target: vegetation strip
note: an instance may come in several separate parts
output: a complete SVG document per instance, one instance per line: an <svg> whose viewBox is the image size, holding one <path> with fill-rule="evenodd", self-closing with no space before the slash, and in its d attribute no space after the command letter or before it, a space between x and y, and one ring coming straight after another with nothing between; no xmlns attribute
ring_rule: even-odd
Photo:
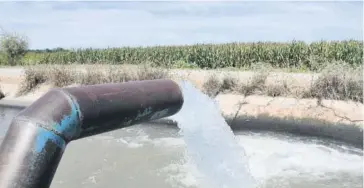
<svg viewBox="0 0 364 188"><path fill-rule="evenodd" d="M269 65L261 64L261 67L256 69L253 75L249 80L244 82L237 77L228 74L220 77L213 74L208 76L201 89L205 93L212 97L216 96L220 93L237 93L245 96L254 95L262 95L276 97L281 96L285 97L326 99L339 100L349 100L363 103L363 76L361 68L354 68L341 64L332 64L323 69L320 75L307 87L291 86L286 80L282 80L272 83L267 82L268 77L271 73ZM24 95L35 90L40 85L46 83L56 87L63 87L75 84L84 85L88 85L106 83L125 82L135 80L148 80L166 78L177 79L171 74L172 70L152 67L148 65L139 66L131 68L126 66L108 65L95 65L87 67L83 70L74 68L75 67L64 65L39 65L25 68L24 77L19 88L18 96Z"/></svg>
<svg viewBox="0 0 364 188"><path fill-rule="evenodd" d="M338 61L343 62L353 67L362 66L363 56L363 42L354 40L336 41L322 41L310 43L306 43L301 41L294 41L285 43L269 42L241 43L211 44L202 44L178 46L127 47L100 49L85 48L81 49L64 49L60 48L40 50L28 50L29 44L26 37L12 33L2 33L0 40L0 65L12 65L59 64L142 64L148 63L154 66L173 68L198 68L211 69L232 67L237 68L249 68L260 62L267 63L273 67L280 68L305 70L316 71L324 66Z"/></svg>

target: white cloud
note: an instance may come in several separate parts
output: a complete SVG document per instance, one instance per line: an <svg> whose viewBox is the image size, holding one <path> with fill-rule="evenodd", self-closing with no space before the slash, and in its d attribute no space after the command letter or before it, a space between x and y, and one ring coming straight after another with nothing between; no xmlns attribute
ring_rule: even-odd
<svg viewBox="0 0 364 188"><path fill-rule="evenodd" d="M0 24L3 28L25 34L31 39L31 48L76 47L100 47L129 45L134 46L144 45L187 44L201 42L259 41L263 40L276 41L302 40L309 41L324 39L335 40L355 38L362 40L363 24L363 2L357 2L158 2L27 2L1 2L0 11L2 15L0 19Z"/></svg>

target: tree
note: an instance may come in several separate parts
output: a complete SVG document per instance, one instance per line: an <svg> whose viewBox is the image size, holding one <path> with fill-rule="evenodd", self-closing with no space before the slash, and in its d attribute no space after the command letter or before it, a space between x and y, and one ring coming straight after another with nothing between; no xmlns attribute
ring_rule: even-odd
<svg viewBox="0 0 364 188"><path fill-rule="evenodd" d="M1 28L2 31L0 37L0 48L1 52L5 54L7 58L8 64L12 66L16 65L16 63L20 61L23 56L24 56L28 49L29 44L27 38L16 33L12 33L6 32L2 29Z"/></svg>

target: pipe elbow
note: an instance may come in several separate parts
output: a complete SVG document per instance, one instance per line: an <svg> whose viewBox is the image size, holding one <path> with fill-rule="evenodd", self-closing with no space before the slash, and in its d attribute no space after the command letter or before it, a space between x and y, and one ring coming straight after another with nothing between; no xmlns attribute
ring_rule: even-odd
<svg viewBox="0 0 364 188"><path fill-rule="evenodd" d="M76 138L80 135L81 129L81 112L77 102L65 89L59 88L49 90L46 94L45 94L29 106L20 112L14 119L14 121L22 120L23 121L25 120L52 132L61 137L68 142Z"/></svg>
<svg viewBox="0 0 364 188"><path fill-rule="evenodd" d="M144 122L163 118L177 113L181 108L183 104L183 97L181 89L173 80L162 80L137 81L122 83L103 84L77 87L52 89L45 94L17 115L16 119L20 119L30 121L34 124L50 131L61 137L68 142L84 137L102 133Z"/></svg>

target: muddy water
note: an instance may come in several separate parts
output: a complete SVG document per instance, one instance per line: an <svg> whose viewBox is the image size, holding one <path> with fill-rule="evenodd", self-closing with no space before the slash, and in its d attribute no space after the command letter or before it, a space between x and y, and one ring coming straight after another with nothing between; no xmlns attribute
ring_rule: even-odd
<svg viewBox="0 0 364 188"><path fill-rule="evenodd" d="M186 155L185 144L178 134L178 130L173 127L162 125L152 125L144 124L76 141L69 144L52 183L51 188L105 188L117 188L126 187L133 188L148 187L171 188L198 188L198 172L194 166L190 164ZM299 138L287 135L281 135L269 133L240 132L236 133L240 144L244 147L248 157L252 175L259 183L259 187L270 188L358 188L362 187L363 165L362 161L363 151L340 143L329 142L310 138ZM0 107L0 142L12 117L16 115L19 110Z"/></svg>

